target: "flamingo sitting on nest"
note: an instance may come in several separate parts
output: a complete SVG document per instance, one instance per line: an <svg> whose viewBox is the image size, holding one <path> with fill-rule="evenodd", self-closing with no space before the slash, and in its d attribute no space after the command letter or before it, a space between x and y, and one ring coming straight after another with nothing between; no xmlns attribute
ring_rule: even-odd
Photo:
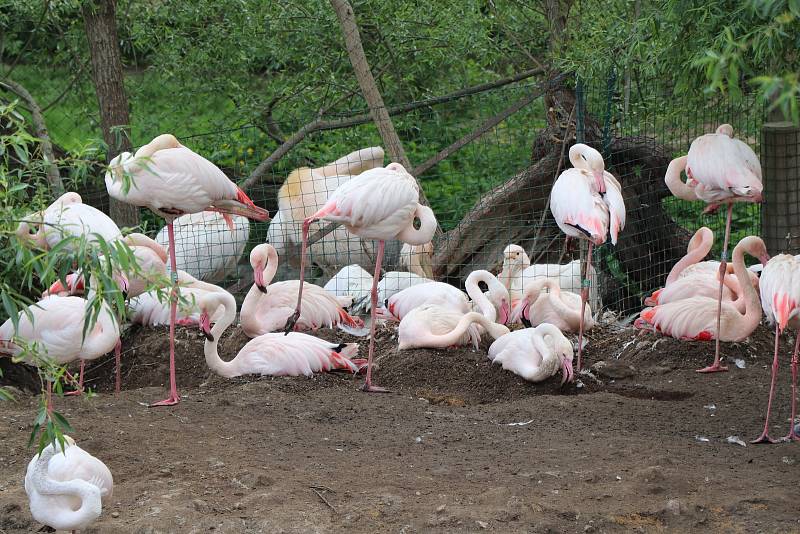
<svg viewBox="0 0 800 534"><path fill-rule="evenodd" d="M562 384L573 379L572 363L573 357L573 345L556 326L548 323L543 323L534 328L527 328L515 331L496 339L489 348L488 357L495 363L501 364L504 369L512 372L531 382L540 382L555 375L560 369L562 373Z"/></svg>
<svg viewBox="0 0 800 534"><path fill-rule="evenodd" d="M582 303L580 296L574 293L561 290L557 281L549 278L535 280L527 285L522 297L513 308L511 315L511 323L522 322L526 327L535 326L545 323L551 324L563 332L576 332L580 330ZM583 310L584 311L583 320L584 330L591 330L595 324L588 302ZM542 293L542 289L547 289L547 293Z"/></svg>
<svg viewBox="0 0 800 534"><path fill-rule="evenodd" d="M480 341L480 331L477 327L481 327L495 339L509 333L508 327L489 320L478 312L459 313L445 306L430 304L426 304L414 308L407 313L400 322L398 333L399 350L403 350L415 348L445 348L467 344L471 341L476 350Z"/></svg>

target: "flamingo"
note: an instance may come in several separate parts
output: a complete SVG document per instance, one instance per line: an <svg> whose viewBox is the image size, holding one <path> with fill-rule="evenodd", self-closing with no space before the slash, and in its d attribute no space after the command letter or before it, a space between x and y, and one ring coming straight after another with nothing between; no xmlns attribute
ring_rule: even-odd
<svg viewBox="0 0 800 534"><path fill-rule="evenodd" d="M113 492L113 478L111 472L103 462L79 447L71 437L64 436L63 450L55 444L49 444L29 462L24 481L25 490L28 496L31 514L35 520L57 530L74 530L86 528L100 516L103 504L108 504Z"/></svg>
<svg viewBox="0 0 800 534"><path fill-rule="evenodd" d="M779 337L788 326L795 330L796 334L795 346L791 362L792 374L792 391L790 431L784 440L793 441L800 441L800 437L795 430L798 349L800 349L800 260L790 255L780 254L765 263L761 276L760 284L761 302L764 312L771 323L775 323L775 347L770 388L764 429L760 437L752 443L775 443L768 435L769 418L778 369L778 359Z"/></svg>
<svg viewBox="0 0 800 534"><path fill-rule="evenodd" d="M583 311L583 326L585 331L593 328L595 324L588 302L584 307L580 296L572 292L562 291L557 281L549 278L534 280L526 286L523 296L515 305L510 318L512 323L522 322L526 327L535 326L546 323L552 324L562 332L575 332L580 330L581 320L581 311ZM542 289L547 289L548 293L542 293Z"/></svg>
<svg viewBox="0 0 800 534"><path fill-rule="evenodd" d="M760 203L762 199L762 175L760 163L757 156L747 144L733 137L733 127L727 123L717 127L716 132L698 137L691 144L687 155L673 160L668 167L664 182L676 197L686 200L703 200L708 204L705 213L715 211L721 204L727 204L726 224L719 273L717 323L716 331L721 329L724 281L727 270L727 258L732 212L734 202L747 202ZM720 346L718 338L715 347L715 358L713 364L697 371L703 373L727 371L727 367L720 365ZM682 182L680 172L685 169L688 179L686 183ZM740 282L745 278L739 277Z"/></svg>
<svg viewBox="0 0 800 534"><path fill-rule="evenodd" d="M572 363L573 357L573 345L556 326L548 323L543 323L534 328L527 328L515 331L496 339L489 348L488 356L492 363L500 363L502 368L520 376L528 381L535 382L543 381L555 375L560 369L562 373L562 384L573 379Z"/></svg>
<svg viewBox="0 0 800 534"><path fill-rule="evenodd" d="M364 390L370 392L387 391L372 385L371 374L374 351L377 287L386 239L396 239L412 245L423 245L431 241L438 225L433 212L430 208L419 203L419 187L415 179L399 163L393 163L384 168L373 168L342 184L332 193L323 207L303 221L303 242L301 253L301 283L304 277L305 252L310 224L315 221L326 220L342 223L349 232L363 238L378 240L375 271L371 293L371 329L367 371ZM288 321L284 330L288 333L300 317L303 287L302 282L298 289L297 308ZM414 227L415 217L420 219L419 230Z"/></svg>
<svg viewBox="0 0 800 534"><path fill-rule="evenodd" d="M415 348L444 348L463 345L472 341L473 345L477 351L480 338L480 331L475 327L480 326L495 339L509 333L509 328L491 321L478 312L459 313L447 307L433 304L424 304L409 311L400 322L398 333L399 350L405 350Z"/></svg>
<svg viewBox="0 0 800 534"><path fill-rule="evenodd" d="M742 297L745 302L745 314L740 313L731 302L723 302L720 322L716 321L716 308L718 304L716 298L699 296L644 309L634 324L639 328L651 328L677 339L709 341L715 339L722 341L743 341L755 330L761 320L761 305L758 294L752 285L744 283ZM735 273L739 279L746 279L747 269L744 262L744 252L761 259L764 265L769 258L765 245L759 237L749 236L740 241L734 249L732 257ZM721 327L717 331L717 323Z"/></svg>
<svg viewBox="0 0 800 534"><path fill-rule="evenodd" d="M464 314L471 311L468 296L461 290L449 284L441 282L430 282L422 284L415 285L400 291L391 297L384 303L385 307L379 310L381 318L400 321L413 309L424 304L433 304L445 306L457 313ZM475 287L477 288L477 281Z"/></svg>
<svg viewBox="0 0 800 534"><path fill-rule="evenodd" d="M270 219L267 211L255 205L239 187L228 179L223 172L212 163L179 143L175 137L169 134L162 134L138 150L134 156L125 151L113 159L105 176L105 182L109 195L121 201L148 208L166 219L169 242L170 269L173 274L173 288L171 294L170 331L170 394L168 398L151 406L170 406L180 402L176 384L174 344L175 320L177 309L177 263L173 221L181 215L206 211L220 212L231 230L235 229L230 215L238 215L261 221Z"/></svg>
<svg viewBox="0 0 800 534"><path fill-rule="evenodd" d="M353 264L344 267L325 284L323 289L337 296L351 299L351 306L356 302L368 297L372 281L372 275L357 264Z"/></svg>
<svg viewBox="0 0 800 534"><path fill-rule="evenodd" d="M221 376L229 378L250 374L256 374L278 376L295 376L304 375L310 377L313 373L340 369L349 370L355 373L359 371L362 360L352 360L358 351L358 343L331 343L303 333L292 332L287 335L280 333L268 333L260 335L251 340L241 349L233 360L226 362L219 357L217 345L221 335L236 318L236 303L234 298L229 292L209 293L200 298L199 307L201 311L200 326L206 337L204 351L207 364L211 370ZM221 318L212 329L210 315L221 306L224 311Z"/></svg>
<svg viewBox="0 0 800 534"><path fill-rule="evenodd" d="M285 258L296 257L302 240L300 229L302 221L316 212L327 202L328 197L335 189L363 172L383 165L384 151L381 147L368 147L353 152L321 167L313 168L303 167L292 171L278 192L277 198L278 210L268 228L267 241L275 247L280 257ZM339 227L309 247L309 261L320 266L327 275L344 265L355 263L364 266L371 264L375 250L357 236L349 235L345 228Z"/></svg>
<svg viewBox="0 0 800 534"><path fill-rule="evenodd" d="M281 329L292 313L294 301L300 283L297 279L270 284L278 268L278 254L271 244L260 244L251 251L250 260L254 275L254 283L246 296L241 309L241 326L246 335L254 337ZM343 329L359 329L363 327L363 321L348 314L343 306L349 304L350 300L344 297L337 297L318 286L303 281L304 287L303 297L305 306L296 328L304 330L315 330L319 328L338 326ZM351 333L362 334L358 330Z"/></svg>
<svg viewBox="0 0 800 534"><path fill-rule="evenodd" d="M588 277L591 272L592 249L594 245L602 245L610 234L612 244L616 245L619 232L624 229L626 214L620 184L614 176L605 170L604 160L599 152L585 144L577 144L570 147L569 156L574 168L563 171L552 187L550 199L550 209L559 228L569 237L586 238L588 245L586 271ZM582 283L581 295L582 307L580 318L577 360L577 372L581 371L585 309L589 293L589 287ZM587 279L586 284L591 285Z"/></svg>
<svg viewBox="0 0 800 534"><path fill-rule="evenodd" d="M377 285L378 303L384 303L388 299L405 289L417 285L435 281L410 272L402 271L390 271L385 273ZM354 312L359 313L363 312L367 313L371 311L371 285L365 289L369 293L360 299L355 299L351 308Z"/></svg>
<svg viewBox="0 0 800 534"><path fill-rule="evenodd" d="M546 277L557 281L562 289L574 292L579 292L581 287L581 260L574 260L566 264L537 264L531 265L529 257L521 246L511 244L504 249L502 268L498 278L507 288L510 294L512 304L521 298L525 286L532 280ZM600 305L597 282L597 271L592 267L587 277L590 281L589 304L596 309Z"/></svg>
<svg viewBox="0 0 800 534"><path fill-rule="evenodd" d="M250 228L248 218L240 216L232 216L233 230L229 232L223 215L212 210L195 213L189 213L175 219L173 223L176 252L176 264L179 270L183 270L197 279L213 283L223 281L227 275L236 272L236 265L243 252L249 238ZM169 245L168 230L165 226L158 233L155 240L168 251Z"/></svg>
<svg viewBox="0 0 800 534"><path fill-rule="evenodd" d="M42 353L59 365L64 365L77 359L84 360L93 360L114 350L117 364L116 373L116 390L119 391L120 381L120 333L118 321L111 309L104 300L101 304L101 308L93 327L84 333L84 324L90 313L90 302L80 297L51 295L40 300L19 313L17 328L10 317L0 328L0 355L17 356L23 353L24 348L37 344ZM47 388L47 405L49 410L51 406L51 383L48 379ZM83 373L80 374L79 390L83 383ZM26 356L27 363L37 363Z"/></svg>
<svg viewBox="0 0 800 534"><path fill-rule="evenodd" d="M187 326L199 324L200 313L199 306L199 300L208 293L220 293L226 291L219 286L198 280L191 275L179 269L178 274L178 283L182 300L178 304L178 308L176 316L176 324ZM169 325L170 303L161 301L157 291L149 291L130 299L128 306L129 313L128 317L131 323L150 326ZM219 309L211 318L212 322L218 321L223 310Z"/></svg>
<svg viewBox="0 0 800 534"><path fill-rule="evenodd" d="M66 192L43 211L29 216L26 221L21 222L16 231L16 235L26 241L32 242L41 249L48 250L54 247L65 238L86 236L87 242L92 243L97 241L99 237L109 243L121 238L121 232L113 220L101 211L87 204L83 204L81 196L75 192ZM31 225L38 226L38 230L32 234Z"/></svg>
<svg viewBox="0 0 800 534"><path fill-rule="evenodd" d="M477 270L470 273L465 282L465 288L472 301L472 307L474 311L479 311L490 321L505 325L508 321L510 310L510 297L508 291L493 274L485 270ZM487 293L482 292L479 286L479 282L484 282L488 288Z"/></svg>

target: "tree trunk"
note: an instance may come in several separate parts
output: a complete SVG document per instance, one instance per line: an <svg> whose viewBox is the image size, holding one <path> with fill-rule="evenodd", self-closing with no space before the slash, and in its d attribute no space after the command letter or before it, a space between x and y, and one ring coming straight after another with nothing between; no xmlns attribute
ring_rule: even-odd
<svg viewBox="0 0 800 534"><path fill-rule="evenodd" d="M122 63L117 32L115 13L115 0L96 0L85 2L82 7L84 21L91 57L92 76L98 100L103 138L108 147L107 154L108 162L120 152L132 150L128 127L130 123L127 96L125 92ZM132 227L138 225L138 209L134 206L119 202L110 198L110 216L120 227Z"/></svg>

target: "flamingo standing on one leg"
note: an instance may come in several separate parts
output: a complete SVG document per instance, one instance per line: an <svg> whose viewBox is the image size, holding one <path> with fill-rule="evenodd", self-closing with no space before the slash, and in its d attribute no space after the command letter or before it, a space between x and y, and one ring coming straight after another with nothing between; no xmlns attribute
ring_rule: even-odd
<svg viewBox="0 0 800 534"><path fill-rule="evenodd" d="M795 346L791 362L792 370L792 391L790 431L785 440L800 441L800 437L795 433L796 397L798 354L800 347L800 260L790 255L782 254L772 258L768 263L764 263L760 281L761 303L768 320L775 323L775 349L772 367L772 374L764 429L760 437L752 443L775 443L768 435L769 418L778 369L779 336L788 325L797 332Z"/></svg>
<svg viewBox="0 0 800 534"><path fill-rule="evenodd" d="M234 226L230 215L239 215L261 221L270 219L267 211L255 205L239 187L228 179L226 175L212 163L179 143L175 137L169 134L162 134L138 150L135 155L125 152L114 158L104 178L109 195L121 201L148 208L166 219L168 228L170 265L173 278L173 286L171 294L170 333L170 394L168 398L152 406L174 405L180 402L175 375L174 337L177 308L177 271L173 222L178 216L205 211L215 211L221 213L233 232Z"/></svg>
<svg viewBox="0 0 800 534"><path fill-rule="evenodd" d="M550 208L554 218L560 229L569 237L585 238L588 242L586 273L590 273L593 245L602 245L610 234L612 244L616 245L619 232L624 228L626 216L625 207L620 184L614 176L605 170L604 160L599 152L585 144L577 144L570 147L569 156L574 168L563 171L552 187L550 199ZM581 371L583 342L584 316L589 295L588 280L582 283L581 296L582 306L580 318L577 360L577 372Z"/></svg>
<svg viewBox="0 0 800 534"><path fill-rule="evenodd" d="M371 374L374 351L377 288L386 240L396 239L412 245L424 245L430 241L437 227L436 219L431 209L419 203L419 187L415 179L399 163L393 163L384 168L369 169L341 185L332 193L323 207L303 222L303 237L301 255L301 275L296 312L288 319L285 331L289 333L300 316L302 299L305 258L309 226L314 221L323 219L342 223L348 231L363 238L378 240L375 270L371 292L371 332L367 371L364 390L373 392L387 391L372 385ZM414 229L414 217L420 218L420 229Z"/></svg>
<svg viewBox="0 0 800 534"><path fill-rule="evenodd" d="M722 297L727 265L727 254L730 235L733 202L749 202L760 203L762 199L762 175L760 163L757 156L747 144L733 137L733 127L728 124L722 124L714 133L702 135L693 141L687 155L672 161L668 167L664 181L674 196L686 200L702 200L709 204L705 211L710 212L715 211L721 204L727 204L726 226L720 265L717 320L717 328L719 332L722 313ZM714 363L697 371L702 373L727 371L727 367L720 365L720 344L717 338ZM685 168L688 180L685 184L681 179L680 172ZM739 277L740 283L744 283L745 278Z"/></svg>

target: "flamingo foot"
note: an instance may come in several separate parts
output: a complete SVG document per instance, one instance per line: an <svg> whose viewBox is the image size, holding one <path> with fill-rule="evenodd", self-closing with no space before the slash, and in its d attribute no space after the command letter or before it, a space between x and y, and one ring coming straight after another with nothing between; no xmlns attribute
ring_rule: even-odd
<svg viewBox="0 0 800 534"><path fill-rule="evenodd" d="M361 389L362 391L370 393L389 393L391 390L377 386L365 382Z"/></svg>
<svg viewBox="0 0 800 534"><path fill-rule="evenodd" d="M792 422L791 430L787 436L783 437L780 441L785 442L792 442L790 441L800 442L800 435L798 435L795 431L795 429L794 422Z"/></svg>
<svg viewBox="0 0 800 534"><path fill-rule="evenodd" d="M75 390L74 390L63 393L63 396L80 396L84 393L82 389L77 389Z"/></svg>
<svg viewBox="0 0 800 534"><path fill-rule="evenodd" d="M176 405L181 401L177 393L173 393L170 397L164 400L150 404L149 406L151 407L172 406Z"/></svg>
<svg viewBox="0 0 800 534"><path fill-rule="evenodd" d="M778 441L771 438L769 436L766 430L761 434L761 436L755 440L750 441L753 444L773 444L778 443Z"/></svg>
<svg viewBox="0 0 800 534"><path fill-rule="evenodd" d="M283 330L285 335L291 332L296 330L296 324L299 319L300 315L300 310L296 309L294 312L287 320Z"/></svg>
<svg viewBox="0 0 800 534"><path fill-rule="evenodd" d="M697 373L702 373L727 372L729 367L723 365L718 361L711 365L701 369L696 370Z"/></svg>

